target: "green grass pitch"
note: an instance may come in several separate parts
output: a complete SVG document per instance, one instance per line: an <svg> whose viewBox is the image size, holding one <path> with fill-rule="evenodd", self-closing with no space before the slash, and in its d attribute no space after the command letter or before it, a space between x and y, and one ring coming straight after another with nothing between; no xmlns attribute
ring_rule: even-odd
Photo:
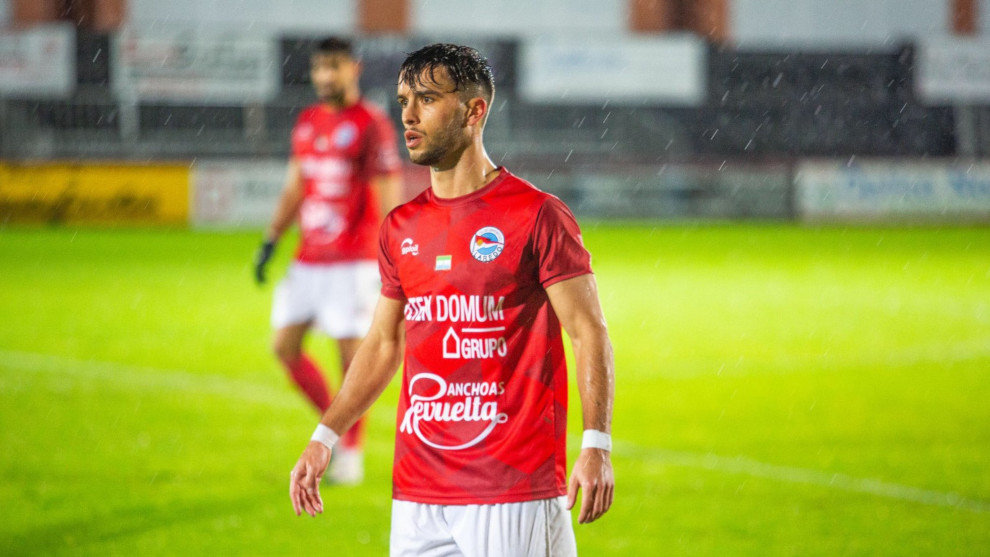
<svg viewBox="0 0 990 557"><path fill-rule="evenodd" d="M574 527L583 555L969 555L990 552L990 228L811 228L789 225L621 225L585 222L584 231L594 262L616 354L615 466L618 486L614 508L598 523ZM287 493L288 474L317 419L291 387L268 351L271 285L259 290L251 281L250 263L260 232L213 233L180 230L4 229L0 234L0 554L299 554L384 555L387 545L396 384L371 411L366 483L358 488L323 488L327 512L316 519L293 516ZM333 354L319 336L309 345L323 363ZM272 270L276 279L291 255L285 244ZM571 433L581 430L572 387Z"/></svg>

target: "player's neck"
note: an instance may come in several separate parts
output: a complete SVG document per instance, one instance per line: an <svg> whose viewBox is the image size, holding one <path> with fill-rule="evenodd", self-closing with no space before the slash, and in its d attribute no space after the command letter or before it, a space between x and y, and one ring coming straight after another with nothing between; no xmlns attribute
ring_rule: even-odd
<svg viewBox="0 0 990 557"><path fill-rule="evenodd" d="M339 98L322 100L320 104L325 108L333 112L343 110L358 103L361 97L360 90L358 89L354 89L349 91Z"/></svg>
<svg viewBox="0 0 990 557"><path fill-rule="evenodd" d="M471 144L461 155L455 164L447 168L431 167L431 185L434 195L443 199L448 199L460 197L471 194L487 185L499 175L496 165L492 162L480 140Z"/></svg>

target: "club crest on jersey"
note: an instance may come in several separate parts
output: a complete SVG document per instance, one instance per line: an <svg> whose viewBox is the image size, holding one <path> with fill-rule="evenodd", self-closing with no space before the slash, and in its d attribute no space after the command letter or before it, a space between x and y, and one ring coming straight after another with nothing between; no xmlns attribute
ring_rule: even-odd
<svg viewBox="0 0 990 557"><path fill-rule="evenodd" d="M332 139L334 146L339 149L344 149L351 145L355 140L358 134L356 125L352 122L344 122L337 127L333 134Z"/></svg>
<svg viewBox="0 0 990 557"><path fill-rule="evenodd" d="M472 237L470 243L470 252L475 259L482 262L490 262L499 256L502 252L504 248L504 235L498 228L492 227L485 227L478 230Z"/></svg>

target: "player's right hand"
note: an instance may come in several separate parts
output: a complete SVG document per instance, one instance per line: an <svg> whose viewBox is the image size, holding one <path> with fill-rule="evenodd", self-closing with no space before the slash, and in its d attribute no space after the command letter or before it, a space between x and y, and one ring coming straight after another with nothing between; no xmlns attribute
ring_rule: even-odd
<svg viewBox="0 0 990 557"><path fill-rule="evenodd" d="M258 284L263 284L266 279L265 274L266 266L273 255L276 243L272 240L266 240L259 248L256 254L254 268L254 273L255 279Z"/></svg>
<svg viewBox="0 0 990 557"><path fill-rule="evenodd" d="M317 441L311 441L307 446L290 474L290 487L289 492L295 513L299 516L304 512L314 517L319 513L323 513L323 505L319 490L320 481L329 464L331 451L327 446Z"/></svg>

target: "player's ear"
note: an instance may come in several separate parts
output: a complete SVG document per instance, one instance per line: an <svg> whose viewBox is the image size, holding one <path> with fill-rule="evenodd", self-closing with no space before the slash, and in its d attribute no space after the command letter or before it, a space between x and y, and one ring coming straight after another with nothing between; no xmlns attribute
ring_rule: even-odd
<svg viewBox="0 0 990 557"><path fill-rule="evenodd" d="M488 112L489 106L486 100L481 97L474 97L467 101L466 125L474 125L483 124L486 118Z"/></svg>

